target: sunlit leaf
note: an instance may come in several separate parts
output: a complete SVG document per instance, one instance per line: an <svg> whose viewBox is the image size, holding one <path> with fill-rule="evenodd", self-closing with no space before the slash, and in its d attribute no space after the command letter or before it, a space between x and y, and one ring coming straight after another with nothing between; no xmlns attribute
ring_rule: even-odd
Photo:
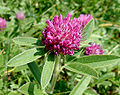
<svg viewBox="0 0 120 95"><path fill-rule="evenodd" d="M97 71L87 65L79 63L70 63L66 65L65 68L76 73L82 74L89 75L96 77L98 77Z"/></svg>
<svg viewBox="0 0 120 95"><path fill-rule="evenodd" d="M86 90L89 83L91 79L91 77L90 76L87 76L83 77L81 81L75 86L69 95L83 95L83 92Z"/></svg>
<svg viewBox="0 0 120 95"><path fill-rule="evenodd" d="M27 50L17 55L10 60L9 59L8 66L12 67L13 66L19 66L24 65L33 61L34 61L44 55L47 51L43 49L39 49L34 48Z"/></svg>
<svg viewBox="0 0 120 95"><path fill-rule="evenodd" d="M120 57L119 56L111 55L93 55L89 56L84 56L76 59L74 62L77 62L85 64L91 66L92 68L96 68L112 65L110 64L114 64L117 62L115 61L120 61Z"/></svg>
<svg viewBox="0 0 120 95"><path fill-rule="evenodd" d="M48 85L52 76L52 75L54 68L55 62L51 62L53 61L49 62L51 61L47 61L44 66L42 71L41 80L41 85L43 89Z"/></svg>

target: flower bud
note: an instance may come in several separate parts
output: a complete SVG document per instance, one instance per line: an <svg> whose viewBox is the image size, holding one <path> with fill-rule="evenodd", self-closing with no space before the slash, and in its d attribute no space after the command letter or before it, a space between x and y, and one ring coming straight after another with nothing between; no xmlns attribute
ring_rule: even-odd
<svg viewBox="0 0 120 95"><path fill-rule="evenodd" d="M21 11L20 11L16 14L16 18L19 18L17 19L23 20L25 17L23 12Z"/></svg>
<svg viewBox="0 0 120 95"><path fill-rule="evenodd" d="M6 24L6 20L0 17L0 31L1 31L5 29L7 25Z"/></svg>

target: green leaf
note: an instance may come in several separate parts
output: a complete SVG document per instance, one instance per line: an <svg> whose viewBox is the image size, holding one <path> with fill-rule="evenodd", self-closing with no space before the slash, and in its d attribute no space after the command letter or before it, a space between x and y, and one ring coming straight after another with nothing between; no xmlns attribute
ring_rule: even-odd
<svg viewBox="0 0 120 95"><path fill-rule="evenodd" d="M0 55L0 66L4 64L4 58L2 52Z"/></svg>
<svg viewBox="0 0 120 95"><path fill-rule="evenodd" d="M115 73L111 72L112 73L108 73L100 77L95 83L96 84L100 83L107 79L109 79L113 77L115 77Z"/></svg>
<svg viewBox="0 0 120 95"><path fill-rule="evenodd" d="M17 91L13 91L7 94L10 95L20 95L22 94Z"/></svg>
<svg viewBox="0 0 120 95"><path fill-rule="evenodd" d="M71 95L82 95L85 90L86 90L91 78L90 76L86 76L84 77L83 77L81 81L74 87L70 94Z"/></svg>
<svg viewBox="0 0 120 95"><path fill-rule="evenodd" d="M106 87L111 86L112 86L112 83L109 81L102 81L102 82L98 84Z"/></svg>
<svg viewBox="0 0 120 95"><path fill-rule="evenodd" d="M4 71L5 67L6 66L0 66L0 73Z"/></svg>
<svg viewBox="0 0 120 95"><path fill-rule="evenodd" d="M38 86L32 83L29 82L25 84L18 89L18 91L25 95L44 95L42 91L43 90L41 90L37 87ZM36 92L38 93L40 94L36 94Z"/></svg>
<svg viewBox="0 0 120 95"><path fill-rule="evenodd" d="M18 38L14 38L13 41L14 42L19 45L20 45L33 46L38 45L36 44L41 43L38 39L31 37L16 37Z"/></svg>
<svg viewBox="0 0 120 95"><path fill-rule="evenodd" d="M83 63L92 67L93 68L97 68L106 66L114 64L116 61L120 61L120 57L119 56L111 55L90 55L92 56L87 56L81 57L76 59L75 62L78 62Z"/></svg>
<svg viewBox="0 0 120 95"><path fill-rule="evenodd" d="M40 29L36 29L34 28L32 29L31 29L24 34L25 37L29 37L30 36L38 30Z"/></svg>
<svg viewBox="0 0 120 95"><path fill-rule="evenodd" d="M47 51L44 49L39 49L34 48L27 50L21 53L14 57L10 60L9 59L8 66L12 67L13 66L19 66L24 65L33 61L34 61L44 55Z"/></svg>
<svg viewBox="0 0 120 95"><path fill-rule="evenodd" d="M83 38L82 39L83 41L87 39L88 39L92 32L94 27L94 19L90 20L92 21L88 21L90 22L85 26L83 30L82 35Z"/></svg>
<svg viewBox="0 0 120 95"><path fill-rule="evenodd" d="M53 73L55 62L51 62L53 61L49 62L51 61L47 61L44 66L42 71L41 80L41 85L43 90L49 83Z"/></svg>
<svg viewBox="0 0 120 95"><path fill-rule="evenodd" d="M35 62L32 62L28 64L28 66L33 74L35 78L38 82L40 85L41 77L41 73L38 66Z"/></svg>
<svg viewBox="0 0 120 95"><path fill-rule="evenodd" d="M70 63L66 65L65 68L76 73L88 75L90 75L94 77L98 77L97 71L92 68L89 66L84 64L78 63Z"/></svg>
<svg viewBox="0 0 120 95"><path fill-rule="evenodd" d="M84 95L99 95L93 90L95 89L91 90L93 89L87 89L86 91L85 89Z"/></svg>
<svg viewBox="0 0 120 95"><path fill-rule="evenodd" d="M2 89L3 85L3 81L4 80L0 79L0 89Z"/></svg>

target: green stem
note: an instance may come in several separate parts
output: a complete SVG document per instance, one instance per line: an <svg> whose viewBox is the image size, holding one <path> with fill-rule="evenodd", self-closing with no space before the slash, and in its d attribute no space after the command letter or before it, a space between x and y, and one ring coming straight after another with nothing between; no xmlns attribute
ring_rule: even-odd
<svg viewBox="0 0 120 95"><path fill-rule="evenodd" d="M51 88L49 90L51 91L48 93L52 94L57 80L58 75L60 71L59 62L60 64L60 55L56 55L55 66L53 74L53 76L51 84Z"/></svg>

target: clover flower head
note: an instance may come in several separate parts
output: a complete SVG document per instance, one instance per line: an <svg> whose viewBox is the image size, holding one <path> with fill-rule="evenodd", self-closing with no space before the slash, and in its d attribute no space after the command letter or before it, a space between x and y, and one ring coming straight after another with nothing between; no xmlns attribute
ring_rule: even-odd
<svg viewBox="0 0 120 95"><path fill-rule="evenodd" d="M89 21L93 19L94 18L90 15L87 15L81 14L79 18L78 18L80 23L82 26L83 29Z"/></svg>
<svg viewBox="0 0 120 95"><path fill-rule="evenodd" d="M0 17L0 31L2 31L6 28L7 24L6 26L6 20Z"/></svg>
<svg viewBox="0 0 120 95"><path fill-rule="evenodd" d="M103 55L104 53L104 51L103 51L101 46L94 43L91 43L89 47L86 47L85 54L86 55Z"/></svg>
<svg viewBox="0 0 120 95"><path fill-rule="evenodd" d="M25 17L23 12L21 11L20 11L16 14L16 18L19 18L17 19L23 20Z"/></svg>
<svg viewBox="0 0 120 95"><path fill-rule="evenodd" d="M55 54L62 53L64 54L62 55L68 55L66 54L73 55L74 55L74 50L76 50L80 49L79 46L80 42L82 38L82 33L81 35L82 30L82 26L80 22L79 18L75 18L71 19L71 14L68 13L67 15L68 16L63 18L61 14L60 14L58 18L57 14L55 17L54 15L53 21L48 20L45 22L49 25L44 29L44 31L42 32L43 36L42 42L45 46L47 50L48 49L55 52Z"/></svg>

